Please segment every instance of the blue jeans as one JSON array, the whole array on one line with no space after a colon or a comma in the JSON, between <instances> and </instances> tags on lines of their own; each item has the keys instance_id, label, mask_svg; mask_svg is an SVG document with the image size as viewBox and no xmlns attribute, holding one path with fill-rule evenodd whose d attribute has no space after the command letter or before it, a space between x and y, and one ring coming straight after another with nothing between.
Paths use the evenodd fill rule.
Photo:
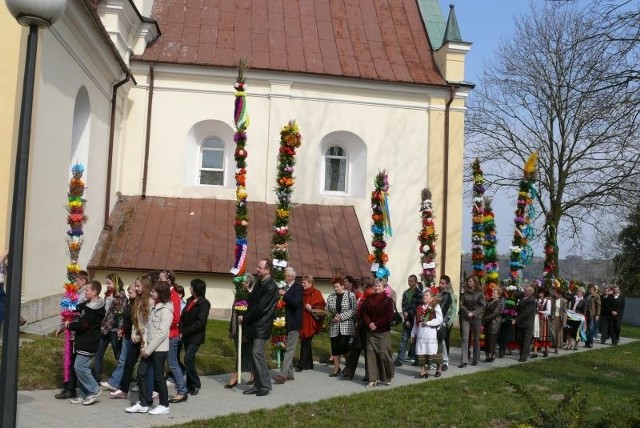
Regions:
<instances>
[{"instance_id":1,"label":"blue jeans","mask_svg":"<svg viewBox=\"0 0 640 428\"><path fill-rule=\"evenodd\" d=\"M401 363L405 360L405 357L408 350L410 351L411 328L408 328L404 323L403 325L402 334L400 342L398 354L396 360Z\"/></svg>"},{"instance_id":2,"label":"blue jeans","mask_svg":"<svg viewBox=\"0 0 640 428\"><path fill-rule=\"evenodd\" d=\"M200 344L195 344L185 343L185 355L184 360L187 377L188 389L192 390L196 388L201 389L201 384L200 379L198 375L195 363L196 354L199 349ZM186 385L185 390L186 392Z\"/></svg>"},{"instance_id":3,"label":"blue jeans","mask_svg":"<svg viewBox=\"0 0 640 428\"><path fill-rule=\"evenodd\" d=\"M586 344L588 345L592 344L597 334L598 320L595 319L595 317L589 317L587 327L587 337Z\"/></svg>"},{"instance_id":4,"label":"blue jeans","mask_svg":"<svg viewBox=\"0 0 640 428\"><path fill-rule=\"evenodd\" d=\"M167 359L168 365L170 369L175 382L177 394L181 395L185 395L187 392L186 385L184 380L184 376L180 367L178 357L178 352L180 340L179 336L171 339L169 339L169 350L167 355Z\"/></svg>"},{"instance_id":5,"label":"blue jeans","mask_svg":"<svg viewBox=\"0 0 640 428\"><path fill-rule=\"evenodd\" d=\"M119 362L122 343L121 338L118 338L117 331L110 331L107 335L102 335L100 341L98 349L95 355L95 362L93 370L93 375L97 382L101 382L102 380L104 355L109 344L111 344L115 360Z\"/></svg>"},{"instance_id":6,"label":"blue jeans","mask_svg":"<svg viewBox=\"0 0 640 428\"><path fill-rule=\"evenodd\" d=\"M91 367L91 361L93 357L79 354L76 354L74 365L74 370L76 374L78 384L80 391L80 397L85 398L90 395L98 394L100 388L92 374Z\"/></svg>"},{"instance_id":7,"label":"blue jeans","mask_svg":"<svg viewBox=\"0 0 640 428\"><path fill-rule=\"evenodd\" d=\"M118 388L120 384L122 377L127 356L133 344L131 340L124 338L122 341L122 348L120 353L120 357L118 361L115 369L112 373L108 381L109 385Z\"/></svg>"}]
</instances>

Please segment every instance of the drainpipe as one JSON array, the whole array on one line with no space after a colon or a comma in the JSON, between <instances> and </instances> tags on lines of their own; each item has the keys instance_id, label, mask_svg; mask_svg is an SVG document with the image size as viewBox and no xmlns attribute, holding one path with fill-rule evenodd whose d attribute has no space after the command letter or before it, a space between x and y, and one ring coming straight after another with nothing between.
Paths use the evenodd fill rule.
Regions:
<instances>
[{"instance_id":1,"label":"drainpipe","mask_svg":"<svg viewBox=\"0 0 640 428\"><path fill-rule=\"evenodd\" d=\"M112 89L111 111L110 122L109 145L108 149L106 187L105 203L104 216L104 223L103 227L108 230L112 228L109 222L110 208L110 198L111 186L113 155L115 132L115 121L117 102L117 93L119 88L131 79L131 73L127 72L125 78L114 85Z\"/></svg>"},{"instance_id":2,"label":"drainpipe","mask_svg":"<svg viewBox=\"0 0 640 428\"><path fill-rule=\"evenodd\" d=\"M441 251L442 255L441 260L441 272L446 274L446 265L447 253L446 249L447 245L448 219L447 221L448 211L448 199L449 177L449 159L450 137L450 107L455 98L457 86L449 84L449 99L447 102L445 109L444 132L444 157L443 180L443 217L442 236L443 238Z\"/></svg>"},{"instance_id":3,"label":"drainpipe","mask_svg":"<svg viewBox=\"0 0 640 428\"><path fill-rule=\"evenodd\" d=\"M154 90L154 64L150 62L149 79L148 106L147 116L146 131L145 146L144 163L143 170L142 187L142 191L141 198L144 199L146 198L146 191L148 172L148 162L150 147L151 116L152 114L153 90Z\"/></svg>"}]
</instances>

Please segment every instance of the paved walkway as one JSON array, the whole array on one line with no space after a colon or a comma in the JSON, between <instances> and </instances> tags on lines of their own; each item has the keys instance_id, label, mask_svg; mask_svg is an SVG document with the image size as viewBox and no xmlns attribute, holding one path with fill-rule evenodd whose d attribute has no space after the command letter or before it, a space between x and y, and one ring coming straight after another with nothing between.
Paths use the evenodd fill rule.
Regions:
<instances>
[{"instance_id":1,"label":"paved walkway","mask_svg":"<svg viewBox=\"0 0 640 428\"><path fill-rule=\"evenodd\" d=\"M328 376L331 369L328 365L316 363L315 370L296 373L296 380L282 385L274 385L271 393L263 398L241 393L250 387L243 383L232 389L223 389L229 375L202 376L202 388L198 396L188 398L187 402L171 405L171 414L159 416L144 414L126 414L124 408L136 398L137 393L130 393L130 400L113 400L106 391L95 404L90 406L74 405L67 400L57 400L53 398L54 390L18 391L18 427L63 427L68 428L103 427L107 428L137 426L167 426L202 419L261 409L275 408L287 404L313 402L329 398L426 382L439 382L431 376L428 380L413 379L418 369L409 365L397 368L392 386L379 386L372 389L365 389L365 383L361 382L364 370L362 359L353 381L342 381ZM517 364L517 355L507 356L491 364L480 362L478 366L459 369L460 349L452 348L449 370L444 373L441 379L469 374L484 370L509 366ZM57 320L47 320L24 327L24 331L35 333L37 331L50 332L49 326L57 327ZM590 350L582 347L575 351L561 351L559 355L550 354L550 359ZM610 345L597 344L592 349L606 348ZM528 365L544 359L529 359ZM622 339L620 344L629 343L631 339ZM174 388L169 388L169 395L174 394ZM244 374L244 382L248 379L248 374Z\"/></svg>"}]
</instances>

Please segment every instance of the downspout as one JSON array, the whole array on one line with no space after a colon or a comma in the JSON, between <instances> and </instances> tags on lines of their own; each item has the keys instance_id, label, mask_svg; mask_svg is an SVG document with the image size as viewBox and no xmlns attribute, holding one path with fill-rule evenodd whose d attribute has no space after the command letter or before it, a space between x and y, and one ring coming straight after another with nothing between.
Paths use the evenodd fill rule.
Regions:
<instances>
[{"instance_id":1,"label":"downspout","mask_svg":"<svg viewBox=\"0 0 640 428\"><path fill-rule=\"evenodd\" d=\"M146 192L148 173L148 163L150 148L150 140L151 122L152 108L154 85L154 64L150 62L149 79L148 108L147 115L146 131L145 146L144 163L143 167L142 190L141 198L144 199L146 198Z\"/></svg>"},{"instance_id":2,"label":"downspout","mask_svg":"<svg viewBox=\"0 0 640 428\"><path fill-rule=\"evenodd\" d=\"M103 228L108 230L111 229L111 224L109 224L110 207L110 197L111 187L113 156L115 133L115 120L117 104L117 94L119 87L131 80L131 73L127 72L125 78L114 85L112 89L111 111L110 122L109 145L108 149L106 187L105 203L104 216L104 223Z\"/></svg>"},{"instance_id":3,"label":"downspout","mask_svg":"<svg viewBox=\"0 0 640 428\"><path fill-rule=\"evenodd\" d=\"M442 245L441 272L446 274L446 267L447 253L446 249L447 245L448 221L448 203L449 181L449 168L450 126L450 107L455 98L457 86L450 84L448 85L450 94L445 109L444 132L444 157L443 180L443 215L442 238L443 236Z\"/></svg>"}]
</instances>

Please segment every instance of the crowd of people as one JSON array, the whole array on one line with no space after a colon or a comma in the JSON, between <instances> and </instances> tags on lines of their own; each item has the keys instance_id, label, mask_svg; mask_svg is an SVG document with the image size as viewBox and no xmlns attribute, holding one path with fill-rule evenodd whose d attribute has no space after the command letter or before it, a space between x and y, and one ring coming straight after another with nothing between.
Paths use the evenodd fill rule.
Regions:
<instances>
[{"instance_id":1,"label":"crowd of people","mask_svg":"<svg viewBox=\"0 0 640 428\"><path fill-rule=\"evenodd\" d=\"M124 409L128 413L145 413L160 415L170 413L169 404L187 401L188 395L197 395L201 386L195 363L199 346L204 343L210 303L206 298L206 283L198 278L190 282L190 297L184 302L184 289L175 282L175 275L170 271L154 271L139 277L124 291L124 283L116 273L106 275L104 297L100 297L103 287L98 280L90 280L87 272L81 270L76 279L78 290L78 303L75 317L64 322L57 331L58 335L66 329L71 332L73 354L71 361L73 369L61 392L54 396L58 399L69 399L72 404L92 405L106 389L114 399L127 399L129 391L130 379L137 364L136 385L139 399ZM103 358L110 344L117 364L107 381L103 381ZM176 385L176 396L169 397L164 373L166 362ZM184 348L184 363L179 360ZM155 398L160 403L151 409Z\"/></svg>"},{"instance_id":2,"label":"crowd of people","mask_svg":"<svg viewBox=\"0 0 640 428\"><path fill-rule=\"evenodd\" d=\"M365 359L363 380L369 388L393 383L395 368L408 363L417 367L415 379L439 378L449 368L451 331L457 314L461 336L460 369L478 364L484 348L484 363L490 363L518 349L520 362L563 349L574 351L582 340L585 347L592 347L595 340L618 344L625 300L617 286L605 287L602 292L594 285L565 290L555 286L548 289L537 283L520 288L508 284L483 286L477 277L468 277L457 297L448 275L442 275L437 286L424 287L415 275L410 275L400 300L386 278L362 278L359 283L349 276L331 278L333 292L325 298L315 286L312 275L302 275L300 283L293 268L286 267L284 284L275 284L271 259L260 259L254 275L248 273L240 278L247 293L247 304L240 313L234 304L228 334L241 350L240 361L224 388L234 388L239 382L238 373L243 370L251 374L245 395L268 396L274 384L284 384L295 379L296 373L314 369L312 346L314 337L323 330L329 334L331 351L329 376L342 380L353 380L362 353ZM203 343L211 305L206 298L206 284L200 279L191 280L190 299L184 302L184 289L175 283L175 275L169 271L155 271L139 277L125 291L123 282L117 274L106 275L104 297L100 297L103 286L83 271L77 277L79 301L76 318L61 325L58 334L66 328L73 333L73 374L56 398L69 400L75 404L91 405L107 389L113 399L128 399L131 378L137 364L136 385L139 398L124 410L129 413L168 414L170 403L180 403L199 393L201 385L196 366L196 354ZM279 371L272 377L265 354L271 336L277 305L285 306L286 346ZM109 345L117 362L116 370L103 382L103 359ZM391 328L401 322L401 339L395 359L391 343ZM166 364L177 393L169 398L165 372ZM296 364L293 359L299 341L300 353Z\"/></svg>"}]
</instances>

